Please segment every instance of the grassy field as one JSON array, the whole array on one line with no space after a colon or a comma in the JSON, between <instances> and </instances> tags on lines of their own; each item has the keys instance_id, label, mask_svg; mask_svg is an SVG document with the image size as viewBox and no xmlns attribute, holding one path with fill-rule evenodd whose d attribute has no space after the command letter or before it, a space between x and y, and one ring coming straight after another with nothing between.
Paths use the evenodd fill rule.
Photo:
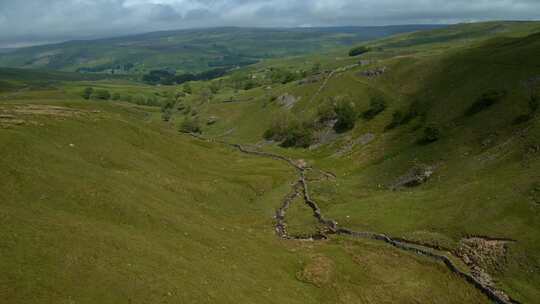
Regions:
<instances>
[{"instance_id":1,"label":"grassy field","mask_svg":"<svg viewBox=\"0 0 540 304\"><path fill-rule=\"evenodd\" d=\"M274 235L274 213L297 179L296 173L282 162L241 154L228 146L201 141L177 132L179 127L186 120L195 119L201 126L203 135L249 145L298 159L336 174L336 178L310 183L312 194L326 216L336 219L342 225L359 231L373 231L457 252L463 239L476 235L506 242L503 256L487 256L486 271L492 276L496 287L522 303L537 303L540 293L540 122L529 104L530 94L525 82L540 75L538 23L465 24L449 29L409 35L369 43L374 50L360 58L349 58L342 48L321 54L263 61L213 82L190 83L191 93L184 86L146 86L124 79L59 79L46 89L34 85L27 89L7 86L0 92L0 217L4 227L0 232L0 295L7 303L488 303L487 297L437 262L401 251L382 243L333 236L321 242L284 241ZM359 114L369 109L372 97L384 98L386 109L370 120L358 117L354 128L308 149L285 148L263 140L263 134L277 117L288 115L304 121L316 120L320 106L331 100L348 99ZM286 217L291 233L312 233L319 227L300 200L294 201ZM325 83L324 78L273 84L268 75L272 69L307 70L320 63L320 72L305 76L332 75L318 95L313 95ZM134 104L133 100L116 101L83 100L80 95L84 88L104 89L121 95L155 98L158 106L148 107ZM434 174L424 185L394 191L388 187L417 164L433 166ZM396 111L418 114L392 129L386 129ZM170 122L163 122L159 105L176 99ZM422 142L426 126L436 126L440 136L432 143ZM234 85L240 78L254 80L258 84L248 90ZM386 66L386 71L376 78L361 73ZM280 96L289 95L296 97L291 107L280 104ZM483 100L497 92L497 101L487 104ZM208 93L212 84L220 84L216 93ZM23 88L33 81L17 79ZM331 74L323 72L347 67ZM359 66L360 59L370 62Z\"/></svg>"},{"instance_id":2,"label":"grassy field","mask_svg":"<svg viewBox=\"0 0 540 304\"><path fill-rule=\"evenodd\" d=\"M4 119L0 135L2 154L0 180L0 215L4 228L1 232L0 293L5 303L146 303L150 302L227 303L326 303L391 302L484 303L483 296L439 265L413 255L396 252L381 244L338 239L319 244L280 241L274 234L272 216L294 175L290 169L276 161L239 155L236 151L183 136L154 118L155 109L124 104L113 105L96 101L90 102L58 92L58 98L36 99L36 92L24 92L14 100L2 101L0 112L24 122L10 125Z\"/></svg>"}]
</instances>

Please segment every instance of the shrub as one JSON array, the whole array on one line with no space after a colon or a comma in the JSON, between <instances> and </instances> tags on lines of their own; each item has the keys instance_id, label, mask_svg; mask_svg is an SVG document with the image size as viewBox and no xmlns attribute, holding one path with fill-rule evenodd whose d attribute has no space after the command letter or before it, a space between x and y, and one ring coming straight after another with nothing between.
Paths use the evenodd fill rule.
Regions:
<instances>
[{"instance_id":1,"label":"shrub","mask_svg":"<svg viewBox=\"0 0 540 304\"><path fill-rule=\"evenodd\" d=\"M371 50L368 47L364 46L359 46L354 48L349 51L349 56L352 57L358 56L368 52Z\"/></svg>"},{"instance_id":2,"label":"shrub","mask_svg":"<svg viewBox=\"0 0 540 304\"><path fill-rule=\"evenodd\" d=\"M489 90L481 95L470 107L465 113L466 116L471 116L481 112L492 106L501 100L506 97L507 93L505 90Z\"/></svg>"},{"instance_id":3,"label":"shrub","mask_svg":"<svg viewBox=\"0 0 540 304\"><path fill-rule=\"evenodd\" d=\"M89 100L92 95L94 91L93 88L89 87L88 87L84 89L81 95L84 99Z\"/></svg>"},{"instance_id":4,"label":"shrub","mask_svg":"<svg viewBox=\"0 0 540 304\"><path fill-rule=\"evenodd\" d=\"M111 97L111 93L110 95L109 91L102 89L98 90L93 91L92 96L93 99L104 100L109 100Z\"/></svg>"},{"instance_id":5,"label":"shrub","mask_svg":"<svg viewBox=\"0 0 540 304\"><path fill-rule=\"evenodd\" d=\"M138 105L145 105L146 103L146 99L144 95L139 94L137 95L133 98L133 102Z\"/></svg>"},{"instance_id":6,"label":"shrub","mask_svg":"<svg viewBox=\"0 0 540 304\"><path fill-rule=\"evenodd\" d=\"M306 126L302 125L298 125L288 130L282 143L281 142L281 146L286 147L295 147L306 148L310 146L313 142L313 131Z\"/></svg>"},{"instance_id":7,"label":"shrub","mask_svg":"<svg viewBox=\"0 0 540 304\"><path fill-rule=\"evenodd\" d=\"M441 132L438 126L434 124L429 124L424 130L424 136L422 140L422 142L427 143L431 143L437 141L441 138Z\"/></svg>"},{"instance_id":8,"label":"shrub","mask_svg":"<svg viewBox=\"0 0 540 304\"><path fill-rule=\"evenodd\" d=\"M401 125L404 120L405 115L404 115L402 111L398 110L392 114L392 120L385 128L385 130L391 130Z\"/></svg>"},{"instance_id":9,"label":"shrub","mask_svg":"<svg viewBox=\"0 0 540 304\"><path fill-rule=\"evenodd\" d=\"M363 118L367 120L370 120L374 118L379 114L383 112L386 108L386 103L383 97L380 96L376 96L371 99L370 103L370 107L367 111L363 113Z\"/></svg>"},{"instance_id":10,"label":"shrub","mask_svg":"<svg viewBox=\"0 0 540 304\"><path fill-rule=\"evenodd\" d=\"M306 122L301 122L297 119L287 114L278 117L278 118L273 121L269 129L267 129L263 135L265 139L279 141L283 147L296 147L307 148L314 142L313 129L313 125Z\"/></svg>"},{"instance_id":11,"label":"shrub","mask_svg":"<svg viewBox=\"0 0 540 304\"><path fill-rule=\"evenodd\" d=\"M401 125L405 125L419 116L423 115L422 102L419 100L414 100L409 107L408 111L405 113L403 118L401 122L400 123Z\"/></svg>"},{"instance_id":12,"label":"shrub","mask_svg":"<svg viewBox=\"0 0 540 304\"><path fill-rule=\"evenodd\" d=\"M336 119L337 115L336 113L334 104L330 101L324 103L318 107L317 112L318 121L322 123L323 123Z\"/></svg>"},{"instance_id":13,"label":"shrub","mask_svg":"<svg viewBox=\"0 0 540 304\"><path fill-rule=\"evenodd\" d=\"M173 100L171 99L164 101L161 107L162 116L162 120L166 122L170 121L171 117L172 119L173 110L175 106L176 102Z\"/></svg>"},{"instance_id":14,"label":"shrub","mask_svg":"<svg viewBox=\"0 0 540 304\"><path fill-rule=\"evenodd\" d=\"M334 126L334 130L339 133L342 133L350 130L354 128L355 126L358 115L354 106L351 102L343 101L336 105L334 110L336 114L337 121Z\"/></svg>"},{"instance_id":15,"label":"shrub","mask_svg":"<svg viewBox=\"0 0 540 304\"><path fill-rule=\"evenodd\" d=\"M187 133L201 133L201 129L199 121L195 118L186 118L182 123L179 128L180 132Z\"/></svg>"},{"instance_id":16,"label":"shrub","mask_svg":"<svg viewBox=\"0 0 540 304\"><path fill-rule=\"evenodd\" d=\"M183 87L183 92L187 94L192 94L193 91L191 85L188 83L186 83Z\"/></svg>"}]
</instances>

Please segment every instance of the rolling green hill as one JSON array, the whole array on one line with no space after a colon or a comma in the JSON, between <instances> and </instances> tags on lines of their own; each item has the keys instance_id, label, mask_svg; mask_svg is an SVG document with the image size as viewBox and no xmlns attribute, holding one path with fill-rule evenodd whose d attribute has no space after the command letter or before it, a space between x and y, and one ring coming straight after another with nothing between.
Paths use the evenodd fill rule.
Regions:
<instances>
[{"instance_id":1,"label":"rolling green hill","mask_svg":"<svg viewBox=\"0 0 540 304\"><path fill-rule=\"evenodd\" d=\"M495 293L501 303L537 303L540 295L540 121L538 116L540 95L540 23L501 22L461 25L434 31L402 35L365 44L371 51L354 58L343 48L289 58L273 58L235 71L217 80L192 82L181 86L150 86L121 79L59 79L52 88L0 91L0 167L0 215L5 229L0 230L0 295L10 303L75 302L106 303L489 303L485 289ZM80 97L85 88L109 92L116 100ZM30 83L32 71L13 70L11 78ZM196 137L183 133L189 130L200 132ZM288 234L280 234L281 220Z\"/></svg>"},{"instance_id":2,"label":"rolling green hill","mask_svg":"<svg viewBox=\"0 0 540 304\"><path fill-rule=\"evenodd\" d=\"M42 68L67 71L105 72L109 73L113 70L117 73L144 73L154 69L167 69L182 72L198 72L218 68L228 68L250 64L265 58L282 57L323 51L340 46L347 46L364 41L388 36L400 33L441 27L433 25L413 25L409 26L361 27L269 29L259 28L221 28L159 32L117 38L88 41L72 41L59 44L31 47L0 55L0 66L23 68Z\"/></svg>"}]
</instances>

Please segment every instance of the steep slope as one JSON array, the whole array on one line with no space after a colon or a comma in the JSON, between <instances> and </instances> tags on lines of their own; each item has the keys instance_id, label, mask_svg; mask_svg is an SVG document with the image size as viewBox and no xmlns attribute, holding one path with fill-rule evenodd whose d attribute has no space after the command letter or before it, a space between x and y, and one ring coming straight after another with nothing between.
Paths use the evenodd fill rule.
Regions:
<instances>
[{"instance_id":1,"label":"steep slope","mask_svg":"<svg viewBox=\"0 0 540 304\"><path fill-rule=\"evenodd\" d=\"M374 231L446 249L460 256L472 236L479 236L480 248L495 246L476 259L463 258L468 263L493 277L491 281L518 301L534 303L540 295L537 287L540 280L537 270L540 266L538 188L540 122L537 115L538 105L532 101L531 93L539 91L540 61L536 55L540 50L540 35L534 34L520 38L499 38L437 52L416 50L414 54L391 56L384 50L366 55L363 60L371 62L366 66L354 65L355 61L332 58L321 62L337 72L325 74L328 80L303 81L247 91L239 100L251 101L224 104L212 103L200 107L203 117L213 116L224 118L205 130L208 136L224 134L228 140L262 144L262 136L277 116L291 115L308 122L316 119L319 106L340 98L350 101L359 113L367 111L373 98L384 98L387 108L373 119L359 119L351 132L330 135L330 140L313 146L311 151L302 149L284 149L271 145L263 148L307 160L337 174L336 182L325 182L314 187L314 197L326 215L355 230ZM416 176L418 168L430 168L427 184L396 191L392 188L400 182ZM401 117L392 129L388 128L398 110L402 117L412 115L407 122ZM271 96L294 96L296 101L290 105ZM297 229L310 229L314 222L307 220L296 224ZM426 140L426 134L437 137ZM316 95L317 90L323 86L321 93Z\"/></svg>"},{"instance_id":2,"label":"steep slope","mask_svg":"<svg viewBox=\"0 0 540 304\"><path fill-rule=\"evenodd\" d=\"M440 265L415 255L392 251L389 246L367 241L336 239L319 244L279 240L274 231L273 213L289 190L289 183L295 180L294 172L280 162L269 159L242 155L235 150L183 136L155 118L156 111L152 108L84 100L70 93L71 87L67 86L40 92L50 97L43 99L37 91L23 92L15 98L3 99L0 104L0 168L0 216L3 228L0 232L0 294L6 303L78 302L83 303L158 303L331 303L388 302L487 303L484 296Z\"/></svg>"}]
</instances>

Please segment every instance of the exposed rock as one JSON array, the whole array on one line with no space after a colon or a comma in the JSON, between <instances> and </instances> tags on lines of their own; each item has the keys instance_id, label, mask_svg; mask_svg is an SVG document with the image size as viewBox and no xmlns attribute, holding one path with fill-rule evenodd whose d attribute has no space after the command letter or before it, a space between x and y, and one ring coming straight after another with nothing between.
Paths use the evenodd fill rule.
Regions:
<instances>
[{"instance_id":1,"label":"exposed rock","mask_svg":"<svg viewBox=\"0 0 540 304\"><path fill-rule=\"evenodd\" d=\"M386 68L388 67L382 66L384 67L379 67L377 68L364 71L360 72L360 75L369 78L375 78L380 76L386 73L388 69Z\"/></svg>"},{"instance_id":2,"label":"exposed rock","mask_svg":"<svg viewBox=\"0 0 540 304\"><path fill-rule=\"evenodd\" d=\"M207 125L212 125L218 122L219 118L218 120L218 117L214 116L212 116L208 118Z\"/></svg>"},{"instance_id":3,"label":"exposed rock","mask_svg":"<svg viewBox=\"0 0 540 304\"><path fill-rule=\"evenodd\" d=\"M360 66L364 66L369 65L377 61L369 60L360 60L359 63Z\"/></svg>"},{"instance_id":4,"label":"exposed rock","mask_svg":"<svg viewBox=\"0 0 540 304\"><path fill-rule=\"evenodd\" d=\"M416 165L411 169L404 175L398 178L396 182L393 183L390 187L390 189L395 190L405 187L414 187L418 186L427 182L433 174L435 169L433 166L418 164L420 165Z\"/></svg>"},{"instance_id":5,"label":"exposed rock","mask_svg":"<svg viewBox=\"0 0 540 304\"><path fill-rule=\"evenodd\" d=\"M325 78L327 74L323 73L319 73L310 76L299 81L298 84L301 85L310 84L319 82Z\"/></svg>"},{"instance_id":6,"label":"exposed rock","mask_svg":"<svg viewBox=\"0 0 540 304\"><path fill-rule=\"evenodd\" d=\"M376 137L376 135L372 133L367 133L355 139L350 141L344 146L335 154L334 153L334 157L340 157L352 151L353 148L358 145L364 146L372 142Z\"/></svg>"},{"instance_id":7,"label":"exposed rock","mask_svg":"<svg viewBox=\"0 0 540 304\"><path fill-rule=\"evenodd\" d=\"M506 259L507 244L512 241L508 240L492 239L477 237L462 239L456 252L456 255L461 258L466 265L470 267L471 271L471 275L484 285L492 289L500 297L510 302L510 297L501 291L496 289L496 285L492 277L487 270L494 271L500 271Z\"/></svg>"},{"instance_id":8,"label":"exposed rock","mask_svg":"<svg viewBox=\"0 0 540 304\"><path fill-rule=\"evenodd\" d=\"M287 109L291 109L299 100L299 98L297 98L294 96L287 93L284 94L280 96L276 99L279 105Z\"/></svg>"}]
</instances>

